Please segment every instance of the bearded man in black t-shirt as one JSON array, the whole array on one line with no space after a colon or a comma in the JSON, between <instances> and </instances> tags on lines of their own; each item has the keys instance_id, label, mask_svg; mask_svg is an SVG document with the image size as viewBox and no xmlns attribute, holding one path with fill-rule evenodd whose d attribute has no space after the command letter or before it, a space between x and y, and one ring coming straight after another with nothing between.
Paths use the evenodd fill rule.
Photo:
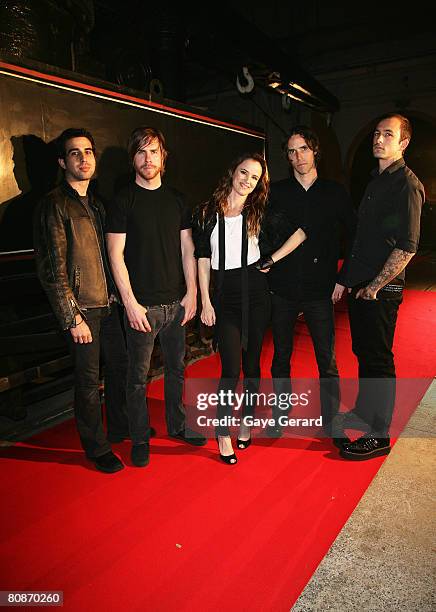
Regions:
<instances>
[{"instance_id":1,"label":"bearded man in black t-shirt","mask_svg":"<svg viewBox=\"0 0 436 612\"><path fill-rule=\"evenodd\" d=\"M182 403L185 345L185 324L194 317L196 310L196 268L191 231L191 212L185 204L182 195L161 182L167 156L164 137L158 129L140 126L131 133L127 149L135 171L135 182L120 192L111 205L106 224L108 251L113 272L125 309L127 343L129 359L127 390L127 404L130 433L133 445L131 457L134 465L144 467L149 463L149 418L146 397L146 383L155 339L158 335L164 359L166 423L169 436L199 446L207 441L197 433L185 428L185 414Z\"/></svg>"}]
</instances>

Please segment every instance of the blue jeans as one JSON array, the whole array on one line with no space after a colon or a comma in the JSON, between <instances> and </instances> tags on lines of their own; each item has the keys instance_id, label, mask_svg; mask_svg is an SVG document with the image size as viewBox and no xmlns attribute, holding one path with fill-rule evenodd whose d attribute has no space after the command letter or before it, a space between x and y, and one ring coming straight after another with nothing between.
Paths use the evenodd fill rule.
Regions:
<instances>
[{"instance_id":1,"label":"blue jeans","mask_svg":"<svg viewBox=\"0 0 436 612\"><path fill-rule=\"evenodd\" d=\"M126 316L125 320L128 360L127 389L127 407L130 435L133 444L140 444L149 440L149 415L146 397L147 378L156 337L159 337L164 363L164 385L166 424L169 435L176 435L185 428L185 414L182 401L184 378L185 336L185 327L180 326L184 316L184 309L178 301L171 304L147 306L147 318L151 327L151 332L141 332L131 328Z\"/></svg>"},{"instance_id":2,"label":"blue jeans","mask_svg":"<svg viewBox=\"0 0 436 612\"><path fill-rule=\"evenodd\" d=\"M293 350L294 329L299 312L302 312L313 342L320 380L320 397L323 426L326 435L339 435L337 431L332 431L332 423L338 413L340 396L339 380L334 348L335 340L334 313L332 301L328 298L313 300L289 300L273 293L272 300L272 325L274 348L274 353L271 371L274 382L274 386L276 394L291 392L290 367L290 361ZM278 418L283 412L273 407L273 417Z\"/></svg>"}]
</instances>

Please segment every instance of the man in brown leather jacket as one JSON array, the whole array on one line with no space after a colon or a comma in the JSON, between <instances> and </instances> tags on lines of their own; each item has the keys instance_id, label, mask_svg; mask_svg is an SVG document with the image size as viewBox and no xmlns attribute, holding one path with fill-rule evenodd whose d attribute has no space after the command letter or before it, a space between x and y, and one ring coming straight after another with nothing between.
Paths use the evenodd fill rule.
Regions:
<instances>
[{"instance_id":1,"label":"man in brown leather jacket","mask_svg":"<svg viewBox=\"0 0 436 612\"><path fill-rule=\"evenodd\" d=\"M66 332L75 367L75 395L74 406L76 423L82 446L87 456L101 472L112 473L120 470L125 466L113 453L103 429L99 395L99 368L101 351L106 363L106 379L105 390L109 429L112 421L123 422L125 407L125 385L127 362L124 339L117 306L113 301L116 290L111 276L106 254L103 232L104 212L103 206L88 188L96 167L95 144L92 135L84 129L69 128L58 137L58 162L64 172L64 181L39 203L34 219L35 247L38 276L62 329Z\"/></svg>"}]
</instances>

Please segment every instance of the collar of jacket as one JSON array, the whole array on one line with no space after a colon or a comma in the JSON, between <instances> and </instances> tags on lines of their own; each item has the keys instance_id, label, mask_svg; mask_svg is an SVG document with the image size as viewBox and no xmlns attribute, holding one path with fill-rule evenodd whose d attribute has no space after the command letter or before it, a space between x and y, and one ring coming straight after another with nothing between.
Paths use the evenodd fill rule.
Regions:
<instances>
[{"instance_id":1,"label":"collar of jacket","mask_svg":"<svg viewBox=\"0 0 436 612\"><path fill-rule=\"evenodd\" d=\"M80 196L78 192L64 179L61 184L61 187L64 192L70 196L80 200ZM97 208L95 197L93 193L92 188L88 187L87 194L88 198L88 202L95 208Z\"/></svg>"}]
</instances>

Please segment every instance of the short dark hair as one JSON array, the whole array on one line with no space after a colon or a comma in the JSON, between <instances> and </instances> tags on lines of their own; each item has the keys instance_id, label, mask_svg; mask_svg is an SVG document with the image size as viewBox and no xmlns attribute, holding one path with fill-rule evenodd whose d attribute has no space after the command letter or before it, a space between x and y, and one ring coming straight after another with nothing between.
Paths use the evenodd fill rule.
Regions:
<instances>
[{"instance_id":1,"label":"short dark hair","mask_svg":"<svg viewBox=\"0 0 436 612\"><path fill-rule=\"evenodd\" d=\"M67 141L73 138L80 137L86 137L90 142L95 156L96 152L96 148L94 139L92 135L89 131L84 128L68 128L61 133L56 140L56 146L58 159L59 158L65 159L66 153L66 145Z\"/></svg>"},{"instance_id":2,"label":"short dark hair","mask_svg":"<svg viewBox=\"0 0 436 612\"><path fill-rule=\"evenodd\" d=\"M412 135L412 128L410 120L406 117L400 114L396 113L386 114L382 116L378 119L377 124L381 121L392 118L397 118L400 122L400 137L401 141L405 139L411 139Z\"/></svg>"},{"instance_id":3,"label":"short dark hair","mask_svg":"<svg viewBox=\"0 0 436 612\"><path fill-rule=\"evenodd\" d=\"M320 142L318 136L310 127L303 125L295 125L289 132L285 142L283 144L283 149L286 157L288 160L288 142L291 137L295 135L299 135L303 138L310 149L314 152L316 165L319 161L321 156L321 151Z\"/></svg>"},{"instance_id":4,"label":"short dark hair","mask_svg":"<svg viewBox=\"0 0 436 612\"><path fill-rule=\"evenodd\" d=\"M132 164L135 156L142 146L147 146L152 140L157 139L161 150L162 160L162 169L164 172L168 153L163 133L159 130L155 128L146 126L141 126L134 129L129 138L127 147L130 160Z\"/></svg>"}]
</instances>

